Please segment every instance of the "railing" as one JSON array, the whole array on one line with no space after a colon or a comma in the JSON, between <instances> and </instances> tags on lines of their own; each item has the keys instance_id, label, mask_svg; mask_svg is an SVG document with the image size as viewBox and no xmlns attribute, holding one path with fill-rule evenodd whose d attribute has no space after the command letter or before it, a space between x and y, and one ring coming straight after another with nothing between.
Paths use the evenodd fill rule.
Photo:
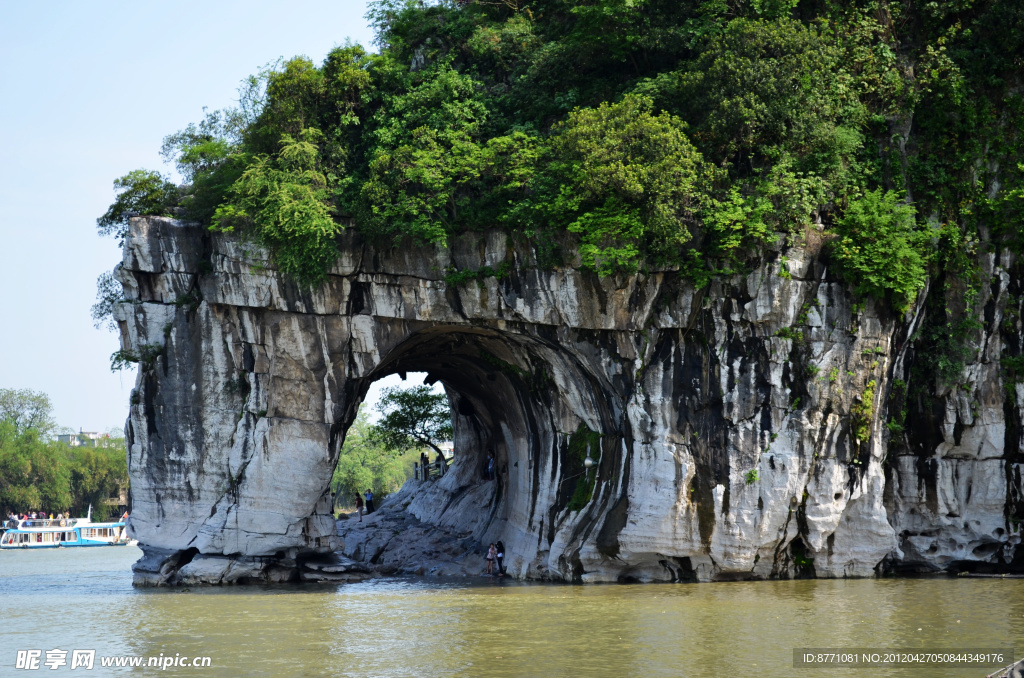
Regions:
<instances>
[{"instance_id":1,"label":"railing","mask_svg":"<svg viewBox=\"0 0 1024 678\"><path fill-rule=\"evenodd\" d=\"M414 462L414 478L417 480L426 480L439 478L444 476L447 472L448 462L443 460L437 460L439 461L429 462L425 465L418 462Z\"/></svg>"},{"instance_id":2,"label":"railing","mask_svg":"<svg viewBox=\"0 0 1024 678\"><path fill-rule=\"evenodd\" d=\"M56 528L59 527L73 527L76 523L78 519L29 519L25 520L9 520L4 523L4 526L9 529L41 528L46 527Z\"/></svg>"}]
</instances>

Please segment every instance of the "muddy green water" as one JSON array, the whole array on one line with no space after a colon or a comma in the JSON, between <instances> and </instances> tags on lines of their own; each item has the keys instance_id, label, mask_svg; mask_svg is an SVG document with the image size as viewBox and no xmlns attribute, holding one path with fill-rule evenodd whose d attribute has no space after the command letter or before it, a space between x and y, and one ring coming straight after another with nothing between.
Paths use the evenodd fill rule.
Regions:
<instances>
[{"instance_id":1,"label":"muddy green water","mask_svg":"<svg viewBox=\"0 0 1024 678\"><path fill-rule=\"evenodd\" d=\"M983 676L995 669L924 668L808 669L793 667L793 647L924 648L1015 647L1018 657L1024 654L1024 580L964 579L833 580L669 585L563 586L481 580L381 579L359 584L193 589L189 591L132 589L130 565L140 554L134 547L0 552L0 676L59 675L329 676L819 676ZM17 649L96 649L95 669L16 671ZM210 668L101 669L99 656L211 656Z\"/></svg>"}]
</instances>

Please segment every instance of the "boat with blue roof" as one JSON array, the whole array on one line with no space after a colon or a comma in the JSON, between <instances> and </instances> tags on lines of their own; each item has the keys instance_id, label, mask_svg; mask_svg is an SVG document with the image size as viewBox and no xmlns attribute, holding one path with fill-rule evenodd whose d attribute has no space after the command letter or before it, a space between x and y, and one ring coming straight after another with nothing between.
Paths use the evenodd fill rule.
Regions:
<instances>
[{"instance_id":1,"label":"boat with blue roof","mask_svg":"<svg viewBox=\"0 0 1024 678\"><path fill-rule=\"evenodd\" d=\"M92 507L90 506L86 518L33 519L32 518L7 521L6 529L0 537L0 549L16 549L107 546L121 546L135 544L137 540L129 539L126 528L126 516L115 522L92 522L91 517Z\"/></svg>"}]
</instances>

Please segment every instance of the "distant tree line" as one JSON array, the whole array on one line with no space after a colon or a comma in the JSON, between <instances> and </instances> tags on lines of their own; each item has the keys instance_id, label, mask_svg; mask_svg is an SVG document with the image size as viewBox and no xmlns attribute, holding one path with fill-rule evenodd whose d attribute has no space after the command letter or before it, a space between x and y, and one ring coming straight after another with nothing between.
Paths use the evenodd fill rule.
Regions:
<instances>
[{"instance_id":1,"label":"distant tree line","mask_svg":"<svg viewBox=\"0 0 1024 678\"><path fill-rule=\"evenodd\" d=\"M72 447L55 440L59 431L52 417L51 402L46 394L29 390L0 389L0 511L5 518L11 512L23 513L35 510L48 513L68 512L83 517L91 504L95 519L105 519L111 511L106 500L128 486L128 472L124 439L120 436L103 437L84 446Z\"/></svg>"}]
</instances>

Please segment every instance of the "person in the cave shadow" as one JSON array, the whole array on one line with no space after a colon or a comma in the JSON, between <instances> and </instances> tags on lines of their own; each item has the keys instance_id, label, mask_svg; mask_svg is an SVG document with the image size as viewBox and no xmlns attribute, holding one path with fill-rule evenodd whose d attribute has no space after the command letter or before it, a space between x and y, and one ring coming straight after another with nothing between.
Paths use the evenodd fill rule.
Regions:
<instances>
[{"instance_id":1,"label":"person in the cave shadow","mask_svg":"<svg viewBox=\"0 0 1024 678\"><path fill-rule=\"evenodd\" d=\"M373 494L371 489L367 489L364 496L366 503L366 515L371 515L374 511Z\"/></svg>"},{"instance_id":2,"label":"person in the cave shadow","mask_svg":"<svg viewBox=\"0 0 1024 678\"><path fill-rule=\"evenodd\" d=\"M505 548L503 542L499 540L495 545L496 552L495 555L496 572L497 576L502 577L505 575L505 570L503 564L503 560L505 553Z\"/></svg>"},{"instance_id":3,"label":"person in the cave shadow","mask_svg":"<svg viewBox=\"0 0 1024 678\"><path fill-rule=\"evenodd\" d=\"M362 496L357 492L355 496L356 496L356 510L359 517L358 522L362 522L362 518L364 510L364 504Z\"/></svg>"},{"instance_id":4,"label":"person in the cave shadow","mask_svg":"<svg viewBox=\"0 0 1024 678\"><path fill-rule=\"evenodd\" d=\"M487 472L487 476L489 481L493 481L495 478L495 467L496 463L493 451L490 451L488 457Z\"/></svg>"}]
</instances>

